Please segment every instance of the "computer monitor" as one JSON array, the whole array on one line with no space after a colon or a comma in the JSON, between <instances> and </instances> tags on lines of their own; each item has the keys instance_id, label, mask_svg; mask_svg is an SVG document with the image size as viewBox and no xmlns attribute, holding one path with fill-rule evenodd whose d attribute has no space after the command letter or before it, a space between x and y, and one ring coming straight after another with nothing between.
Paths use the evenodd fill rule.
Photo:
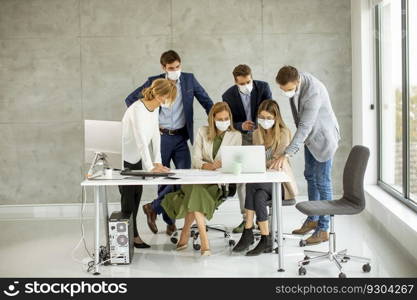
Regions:
<instances>
[{"instance_id":1,"label":"computer monitor","mask_svg":"<svg viewBox=\"0 0 417 300\"><path fill-rule=\"evenodd\" d=\"M85 163L91 163L96 152L100 152L105 153L110 167L114 169L122 169L123 162L122 161L122 123L118 121L89 120L85 120L84 124L85 126Z\"/></svg>"}]
</instances>

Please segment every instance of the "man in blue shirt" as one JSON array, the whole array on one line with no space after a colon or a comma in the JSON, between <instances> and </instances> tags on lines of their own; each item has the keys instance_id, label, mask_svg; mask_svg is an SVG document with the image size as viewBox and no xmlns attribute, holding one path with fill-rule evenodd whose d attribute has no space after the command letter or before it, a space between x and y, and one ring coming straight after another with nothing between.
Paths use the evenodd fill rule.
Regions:
<instances>
[{"instance_id":1,"label":"man in blue shirt","mask_svg":"<svg viewBox=\"0 0 417 300\"><path fill-rule=\"evenodd\" d=\"M191 157L187 142L189 138L192 144L194 139L193 128L193 107L194 97L196 98L208 114L213 104L211 99L192 73L181 72L181 58L174 50L165 51L161 56L160 61L164 73L155 76L149 77L145 83L130 94L125 101L128 106L142 97L141 93L143 89L149 87L153 81L159 78L166 78L175 82L177 87L177 96L174 104L170 107L161 106L160 110L159 121L161 137L161 156L163 166L170 167L171 159L177 169L187 169L191 168ZM143 210L147 217L147 222L149 227L153 233L157 233L158 229L155 222L158 214L163 214L163 218L167 225L167 229L166 233L169 235L176 231L175 223L165 213L160 204L165 194L169 192L173 191L173 186L158 186L158 197L153 202L143 206Z\"/></svg>"},{"instance_id":2,"label":"man in blue shirt","mask_svg":"<svg viewBox=\"0 0 417 300\"><path fill-rule=\"evenodd\" d=\"M262 101L272 98L271 90L267 82L252 79L252 71L248 65L241 64L234 68L233 73L235 84L227 90L226 90L222 96L223 101L228 103L232 112L234 127L242 133L242 141L243 145L252 145L252 133L256 126L257 112ZM244 228L245 220L244 208L245 200L245 185L238 185L238 193L243 220L240 225L233 229L233 233L242 233Z\"/></svg>"}]
</instances>

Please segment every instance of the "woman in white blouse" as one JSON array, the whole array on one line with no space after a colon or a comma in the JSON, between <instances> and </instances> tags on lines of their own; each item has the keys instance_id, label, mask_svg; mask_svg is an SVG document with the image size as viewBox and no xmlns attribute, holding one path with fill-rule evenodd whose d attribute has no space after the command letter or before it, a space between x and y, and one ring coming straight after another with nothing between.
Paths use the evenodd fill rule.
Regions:
<instances>
[{"instance_id":1,"label":"woman in white blouse","mask_svg":"<svg viewBox=\"0 0 417 300\"><path fill-rule=\"evenodd\" d=\"M143 98L139 99L131 105L126 111L122 120L122 154L124 162L124 167L133 170L143 170L153 172L166 172L170 170L161 164L159 121L159 106L170 106L176 97L176 86L172 81L164 79L158 79L153 81L152 85L142 91ZM138 233L136 219L143 188L142 186L119 186L121 197L121 207L123 212L129 213L133 213L134 239L134 246L137 248L149 248L150 246L143 242Z\"/></svg>"}]
</instances>

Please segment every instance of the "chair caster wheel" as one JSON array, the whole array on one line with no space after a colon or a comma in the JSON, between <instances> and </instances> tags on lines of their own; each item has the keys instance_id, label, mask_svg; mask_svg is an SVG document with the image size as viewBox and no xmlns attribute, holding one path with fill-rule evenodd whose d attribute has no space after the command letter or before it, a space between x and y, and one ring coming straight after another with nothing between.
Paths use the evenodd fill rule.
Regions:
<instances>
[{"instance_id":1,"label":"chair caster wheel","mask_svg":"<svg viewBox=\"0 0 417 300\"><path fill-rule=\"evenodd\" d=\"M339 274L339 278L346 278L346 274L342 272L340 273Z\"/></svg>"},{"instance_id":2,"label":"chair caster wheel","mask_svg":"<svg viewBox=\"0 0 417 300\"><path fill-rule=\"evenodd\" d=\"M305 268L304 267L300 267L298 271L299 275L302 276L306 275L307 272Z\"/></svg>"},{"instance_id":3,"label":"chair caster wheel","mask_svg":"<svg viewBox=\"0 0 417 300\"><path fill-rule=\"evenodd\" d=\"M307 244L308 243L304 240L300 240L299 245L301 247L305 247Z\"/></svg>"},{"instance_id":4,"label":"chair caster wheel","mask_svg":"<svg viewBox=\"0 0 417 300\"><path fill-rule=\"evenodd\" d=\"M365 263L362 267L362 270L367 273L371 271L371 266L368 262L366 265Z\"/></svg>"},{"instance_id":5,"label":"chair caster wheel","mask_svg":"<svg viewBox=\"0 0 417 300\"><path fill-rule=\"evenodd\" d=\"M277 248L275 248L274 251L276 254L279 254L279 249Z\"/></svg>"},{"instance_id":6,"label":"chair caster wheel","mask_svg":"<svg viewBox=\"0 0 417 300\"><path fill-rule=\"evenodd\" d=\"M200 244L193 244L193 249L197 251L201 249L201 248Z\"/></svg>"},{"instance_id":7,"label":"chair caster wheel","mask_svg":"<svg viewBox=\"0 0 417 300\"><path fill-rule=\"evenodd\" d=\"M307 261L302 263L304 265L308 265L310 262L311 261ZM305 260L310 259L310 257L309 256L305 256L304 259Z\"/></svg>"},{"instance_id":8,"label":"chair caster wheel","mask_svg":"<svg viewBox=\"0 0 417 300\"><path fill-rule=\"evenodd\" d=\"M171 237L170 241L174 244L177 244L178 240L176 237Z\"/></svg>"},{"instance_id":9,"label":"chair caster wheel","mask_svg":"<svg viewBox=\"0 0 417 300\"><path fill-rule=\"evenodd\" d=\"M233 240L229 240L229 246L231 247L235 246L235 241Z\"/></svg>"}]
</instances>

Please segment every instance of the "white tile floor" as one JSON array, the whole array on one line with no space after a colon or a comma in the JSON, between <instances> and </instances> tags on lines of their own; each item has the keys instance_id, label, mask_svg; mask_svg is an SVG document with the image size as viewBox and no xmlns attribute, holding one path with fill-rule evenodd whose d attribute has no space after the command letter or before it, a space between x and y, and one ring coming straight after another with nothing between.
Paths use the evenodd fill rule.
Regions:
<instances>
[{"instance_id":1,"label":"white tile floor","mask_svg":"<svg viewBox=\"0 0 417 300\"><path fill-rule=\"evenodd\" d=\"M136 249L132 264L123 266L105 266L101 268L101 276L108 277L298 277L296 261L303 258L302 248L298 247L298 240L285 240L285 273L277 273L277 254L266 254L256 257L246 257L242 254L231 254L222 234L211 231L209 235L213 256L201 258L199 252L193 250L191 246L183 252L176 252L167 235L163 232L154 235L148 229L141 209L138 217L141 237L153 247L149 250ZM83 265L74 261L71 256L72 250L79 240L80 236L79 219L30 219L28 220L0 220L0 241L0 277L79 277L90 276ZM376 225L363 215L358 216L344 216L336 218L337 245L338 249L348 248L351 255L366 256L372 259L372 270L369 274L361 272L361 264L352 261L344 265L347 277L417 277L417 263L408 257L395 241L376 229ZM231 200L222 205L210 223L221 223L231 227L239 223L238 202ZM338 271L333 263L324 261L307 267L307 276L316 277L337 277ZM293 207L284 207L284 228L287 232L300 225L304 217ZM93 239L93 219L89 219L85 222L87 245L92 251ZM76 258L80 260L87 257L81 246L75 253ZM325 250L327 245L308 247L310 249ZM159 221L160 232L165 228L163 222ZM239 240L239 235L234 235L235 240Z\"/></svg>"}]
</instances>

